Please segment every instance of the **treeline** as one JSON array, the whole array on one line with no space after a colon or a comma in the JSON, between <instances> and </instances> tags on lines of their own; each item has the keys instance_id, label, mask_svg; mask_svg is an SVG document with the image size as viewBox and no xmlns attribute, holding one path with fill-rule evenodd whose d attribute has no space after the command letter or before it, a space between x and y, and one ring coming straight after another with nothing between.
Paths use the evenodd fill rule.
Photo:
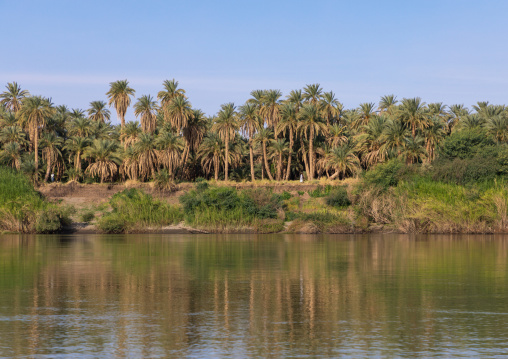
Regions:
<instances>
[{"instance_id":1,"label":"treeline","mask_svg":"<svg viewBox=\"0 0 508 359\"><path fill-rule=\"evenodd\" d=\"M244 105L224 104L216 115L208 117L200 110L194 108L176 80L164 81L162 90L154 97L145 94L135 100L135 90L124 80L111 82L106 101L92 101L88 109L69 109L64 105L56 106L47 98L32 95L15 82L7 84L6 89L0 96L0 163L21 170L36 182L49 180L66 181L100 182L126 180L155 181L162 186L170 186L173 181L192 181L198 178L221 180L296 180L302 173L307 180L320 178L343 179L395 158L409 165L422 164L434 168L432 174L439 180L460 182L480 180L486 176L495 177L508 171L508 108L479 101L471 110L462 105L447 106L440 103L425 104L420 98L405 98L398 100L395 95L383 96L378 103L364 103L354 109L344 109L333 92L325 92L319 84L306 85L303 90L294 90L284 97L280 90L254 90ZM132 104L137 121L125 121L125 114ZM115 109L121 124L111 125L110 108Z\"/></svg>"}]
</instances>

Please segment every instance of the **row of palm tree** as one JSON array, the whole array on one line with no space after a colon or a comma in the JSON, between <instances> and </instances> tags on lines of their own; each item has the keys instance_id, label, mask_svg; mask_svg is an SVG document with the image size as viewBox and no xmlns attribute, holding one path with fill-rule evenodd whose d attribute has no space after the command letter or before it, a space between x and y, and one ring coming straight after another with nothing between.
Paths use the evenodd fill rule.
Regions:
<instances>
[{"instance_id":1,"label":"row of palm tree","mask_svg":"<svg viewBox=\"0 0 508 359\"><path fill-rule=\"evenodd\" d=\"M326 93L319 84L306 85L302 90L293 90L284 98L280 90L254 90L244 105L224 104L216 115L207 117L202 111L193 108L184 91L175 80L165 80L155 99L150 95L143 95L134 101L133 110L139 121L125 121L125 115L135 95L127 80L111 82L106 101L92 101L87 111L54 105L50 99L32 95L15 82L7 84L6 89L0 96L0 162L31 174L47 182L52 172L58 178L110 181L119 179L156 180L158 176L170 179L189 180L201 177L229 180L265 178L276 181L297 179L303 172L309 180L324 176L343 179L397 156L409 164L434 161L439 144L453 132L467 130L485 131L499 143L508 143L508 108L479 101L471 111L462 105L445 106L441 103L426 104L419 97L399 100L393 95L382 97L379 103L364 103L354 109L344 109L332 91ZM112 125L109 107L114 107L121 125Z\"/></svg>"}]
</instances>

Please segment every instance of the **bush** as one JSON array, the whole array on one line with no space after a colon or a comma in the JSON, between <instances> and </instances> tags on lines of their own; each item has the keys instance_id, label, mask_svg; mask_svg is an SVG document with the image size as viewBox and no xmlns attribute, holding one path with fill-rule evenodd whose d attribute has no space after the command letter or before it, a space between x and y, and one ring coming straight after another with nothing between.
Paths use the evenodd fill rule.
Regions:
<instances>
[{"instance_id":1,"label":"bush","mask_svg":"<svg viewBox=\"0 0 508 359\"><path fill-rule=\"evenodd\" d=\"M113 234L126 232L128 229L128 224L126 219L117 214L110 214L112 215L107 215L100 218L97 225L100 230L107 233L113 233Z\"/></svg>"},{"instance_id":2,"label":"bush","mask_svg":"<svg viewBox=\"0 0 508 359\"><path fill-rule=\"evenodd\" d=\"M281 199L284 200L288 200L292 198L292 197L291 193L287 192L288 191L283 191L283 193L281 195Z\"/></svg>"},{"instance_id":3,"label":"bush","mask_svg":"<svg viewBox=\"0 0 508 359\"><path fill-rule=\"evenodd\" d=\"M342 186L340 186L331 191L329 195L327 196L325 201L327 205L338 208L342 208L347 207L351 205L351 202L349 198L348 199L348 194L346 188Z\"/></svg>"},{"instance_id":4,"label":"bush","mask_svg":"<svg viewBox=\"0 0 508 359\"><path fill-rule=\"evenodd\" d=\"M495 145L494 139L490 138L484 130L464 130L462 131L452 133L449 137L444 140L438 153L440 157L451 159L458 158L463 159L470 158L474 156L485 147Z\"/></svg>"},{"instance_id":5,"label":"bush","mask_svg":"<svg viewBox=\"0 0 508 359\"><path fill-rule=\"evenodd\" d=\"M365 172L364 178L364 182L369 185L373 185L381 188L386 189L390 187L396 186L399 182L404 176L406 172L406 165L397 159L393 159L383 163L379 164L369 171Z\"/></svg>"},{"instance_id":6,"label":"bush","mask_svg":"<svg viewBox=\"0 0 508 359\"><path fill-rule=\"evenodd\" d=\"M327 185L324 187L318 186L317 188L311 191L308 191L310 197L315 198L324 197L330 193L332 189L332 186L328 185Z\"/></svg>"},{"instance_id":7,"label":"bush","mask_svg":"<svg viewBox=\"0 0 508 359\"><path fill-rule=\"evenodd\" d=\"M81 217L81 221L84 222L88 223L92 221L94 219L95 215L94 211L92 210L88 210L83 213L82 213Z\"/></svg>"}]
</instances>

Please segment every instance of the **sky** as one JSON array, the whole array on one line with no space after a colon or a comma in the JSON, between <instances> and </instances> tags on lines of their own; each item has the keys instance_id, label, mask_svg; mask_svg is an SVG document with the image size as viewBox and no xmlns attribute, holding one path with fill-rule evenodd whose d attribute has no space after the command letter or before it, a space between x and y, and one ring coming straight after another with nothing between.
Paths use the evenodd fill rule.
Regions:
<instances>
[{"instance_id":1,"label":"sky","mask_svg":"<svg viewBox=\"0 0 508 359\"><path fill-rule=\"evenodd\" d=\"M166 79L176 79L187 94L192 105L210 115L217 113L221 104L232 102L241 106L250 96L250 91L258 89L279 89L286 95L293 89L300 89L309 84L319 83L327 91L333 91L346 108L353 108L364 102L378 102L382 95L395 94L399 99L419 96L426 102L460 103L470 107L479 100L501 105L508 103L508 20L508 1L483 0L367 1L263 1L236 0L228 1L141 1L119 0L48 1L0 0L2 51L0 58L0 92L8 82L15 81L33 94L52 98L54 104L87 110L91 101L106 100L110 82L127 79L137 98L149 94L155 97ZM125 119L136 120L131 107ZM112 107L112 123L119 123Z\"/></svg>"}]
</instances>

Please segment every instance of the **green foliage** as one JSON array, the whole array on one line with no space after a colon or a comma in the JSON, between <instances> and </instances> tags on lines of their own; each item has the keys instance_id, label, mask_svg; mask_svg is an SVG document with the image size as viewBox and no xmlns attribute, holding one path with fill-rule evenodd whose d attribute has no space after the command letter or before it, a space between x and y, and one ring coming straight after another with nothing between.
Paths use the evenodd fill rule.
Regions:
<instances>
[{"instance_id":1,"label":"green foliage","mask_svg":"<svg viewBox=\"0 0 508 359\"><path fill-rule=\"evenodd\" d=\"M47 202L34 188L26 176L9 168L0 167L0 230L3 230L28 233L52 233L60 230L62 226L70 221L68 218L68 210L58 207L54 204Z\"/></svg>"},{"instance_id":2,"label":"green foliage","mask_svg":"<svg viewBox=\"0 0 508 359\"><path fill-rule=\"evenodd\" d=\"M292 197L291 193L287 192L288 191L283 191L283 193L281 195L281 199L284 200L288 200L292 198Z\"/></svg>"},{"instance_id":3,"label":"green foliage","mask_svg":"<svg viewBox=\"0 0 508 359\"><path fill-rule=\"evenodd\" d=\"M318 198L327 196L331 191L333 187L331 185L327 185L324 187L320 186L316 187L316 189L309 191L308 192L311 198Z\"/></svg>"},{"instance_id":4,"label":"green foliage","mask_svg":"<svg viewBox=\"0 0 508 359\"><path fill-rule=\"evenodd\" d=\"M140 190L132 188L115 194L109 201L112 211L104 214L98 222L98 227L103 231L109 233L114 233L134 231L142 229L151 226L160 226L178 223L184 218L179 208L172 206L167 203L154 198Z\"/></svg>"},{"instance_id":5,"label":"green foliage","mask_svg":"<svg viewBox=\"0 0 508 359\"><path fill-rule=\"evenodd\" d=\"M95 214L93 210L87 210L81 214L81 221L84 222L88 223L92 221L95 218Z\"/></svg>"},{"instance_id":6,"label":"green foliage","mask_svg":"<svg viewBox=\"0 0 508 359\"><path fill-rule=\"evenodd\" d=\"M282 207L282 196L270 192L265 189L252 189L241 191L228 187L211 187L201 190L193 190L180 197L180 201L183 207L183 211L187 222L196 225L219 226L223 227L228 226L244 226L252 225L255 220L273 218L277 218L277 213Z\"/></svg>"},{"instance_id":7,"label":"green foliage","mask_svg":"<svg viewBox=\"0 0 508 359\"><path fill-rule=\"evenodd\" d=\"M396 186L406 173L406 165L397 159L392 159L384 163L379 164L369 171L365 172L364 179L364 183L368 185L373 185L381 188L386 189L390 187Z\"/></svg>"},{"instance_id":8,"label":"green foliage","mask_svg":"<svg viewBox=\"0 0 508 359\"><path fill-rule=\"evenodd\" d=\"M458 158L463 159L470 158L474 156L485 147L495 145L494 140L488 136L486 132L482 130L464 130L462 131L454 132L447 138L443 142L438 154L442 157L450 159Z\"/></svg>"},{"instance_id":9,"label":"green foliage","mask_svg":"<svg viewBox=\"0 0 508 359\"><path fill-rule=\"evenodd\" d=\"M333 189L330 193L326 198L326 204L330 206L338 208L342 208L347 207L351 205L351 202L348 196L347 190L344 186L340 186Z\"/></svg>"}]
</instances>

